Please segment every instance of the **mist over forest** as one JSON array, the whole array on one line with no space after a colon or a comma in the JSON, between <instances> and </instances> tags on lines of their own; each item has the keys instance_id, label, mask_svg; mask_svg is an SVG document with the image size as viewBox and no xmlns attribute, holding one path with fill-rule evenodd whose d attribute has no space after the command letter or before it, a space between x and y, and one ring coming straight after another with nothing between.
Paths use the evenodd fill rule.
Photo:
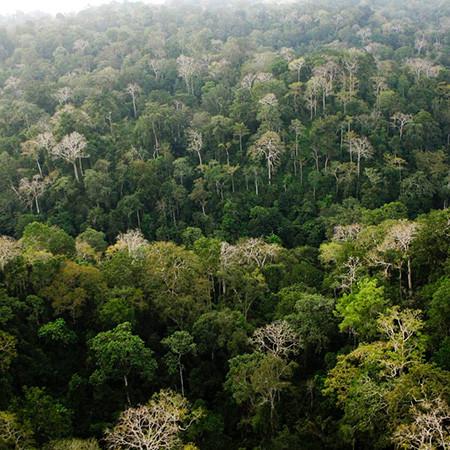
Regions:
<instances>
[{"instance_id":1,"label":"mist over forest","mask_svg":"<svg viewBox=\"0 0 450 450\"><path fill-rule=\"evenodd\" d=\"M0 16L0 450L341 450L450 450L450 5L449 1L355 0L301 2L173 1L158 5L135 2L113 3L72 13L21 13Z\"/></svg>"}]
</instances>

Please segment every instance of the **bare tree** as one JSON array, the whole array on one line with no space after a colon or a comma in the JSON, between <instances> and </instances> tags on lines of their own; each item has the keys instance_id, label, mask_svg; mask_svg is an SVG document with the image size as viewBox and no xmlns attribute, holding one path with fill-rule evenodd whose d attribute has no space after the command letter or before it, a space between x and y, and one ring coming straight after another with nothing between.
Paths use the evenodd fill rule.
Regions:
<instances>
[{"instance_id":1,"label":"bare tree","mask_svg":"<svg viewBox=\"0 0 450 450\"><path fill-rule=\"evenodd\" d=\"M300 57L289 62L288 66L289 70L295 71L297 75L297 82L300 82L300 77L301 69L304 67L305 63L305 59L302 57Z\"/></svg>"},{"instance_id":2,"label":"bare tree","mask_svg":"<svg viewBox=\"0 0 450 450\"><path fill-rule=\"evenodd\" d=\"M232 265L252 265L260 269L264 267L268 262L272 262L276 259L280 252L280 247L276 244L270 244L259 238L251 238L241 241L234 245L231 245L225 242L222 243L220 260L223 268Z\"/></svg>"},{"instance_id":3,"label":"bare tree","mask_svg":"<svg viewBox=\"0 0 450 450\"><path fill-rule=\"evenodd\" d=\"M10 261L20 254L20 246L19 242L8 236L0 236L0 268L2 272L9 261Z\"/></svg>"},{"instance_id":4,"label":"bare tree","mask_svg":"<svg viewBox=\"0 0 450 450\"><path fill-rule=\"evenodd\" d=\"M147 405L127 409L121 415L116 426L106 434L105 440L109 449L116 450L172 450L181 446L180 433L188 429L201 415L200 410L190 413L188 401L180 395L167 390L161 390Z\"/></svg>"},{"instance_id":5,"label":"bare tree","mask_svg":"<svg viewBox=\"0 0 450 450\"><path fill-rule=\"evenodd\" d=\"M202 134L198 131L194 129L190 128L186 131L188 141L188 145L187 149L192 152L196 153L199 159L199 164L201 168L203 165L202 159L201 152L203 145L203 141Z\"/></svg>"},{"instance_id":6,"label":"bare tree","mask_svg":"<svg viewBox=\"0 0 450 450\"><path fill-rule=\"evenodd\" d=\"M344 90L348 92L351 97L355 95L358 85L357 72L359 68L359 59L360 51L355 49L351 49L348 53L343 59L342 63L344 68L343 77Z\"/></svg>"},{"instance_id":7,"label":"bare tree","mask_svg":"<svg viewBox=\"0 0 450 450\"><path fill-rule=\"evenodd\" d=\"M412 274L412 270L410 248L418 230L418 223L402 220L392 226L388 232L382 245L383 250L387 251L392 250L399 252L401 257L399 264L400 277L401 273L403 259L406 259L407 265L407 274L408 290L411 295L413 287Z\"/></svg>"},{"instance_id":8,"label":"bare tree","mask_svg":"<svg viewBox=\"0 0 450 450\"><path fill-rule=\"evenodd\" d=\"M40 210L39 199L43 194L47 188L50 182L49 177L43 178L38 174L29 179L27 178L22 178L19 182L18 188L13 188L13 189L22 201L33 211L33 206L35 206L37 214L40 214Z\"/></svg>"},{"instance_id":9,"label":"bare tree","mask_svg":"<svg viewBox=\"0 0 450 450\"><path fill-rule=\"evenodd\" d=\"M427 399L412 406L411 409L412 422L408 424L403 424L399 426L394 434L393 439L394 443L400 448L406 448L414 450L439 449L446 450L450 449L450 428L449 424L450 418L450 409L447 403L441 397L431 400Z\"/></svg>"},{"instance_id":10,"label":"bare tree","mask_svg":"<svg viewBox=\"0 0 450 450\"><path fill-rule=\"evenodd\" d=\"M256 329L250 341L260 352L269 353L281 358L286 358L298 352L300 344L299 337L290 324L285 320L279 320L260 328Z\"/></svg>"},{"instance_id":11,"label":"bare tree","mask_svg":"<svg viewBox=\"0 0 450 450\"><path fill-rule=\"evenodd\" d=\"M180 55L177 59L178 72L180 76L184 79L188 93L194 94L194 76L198 73L199 69L199 65L195 59L191 57L183 55Z\"/></svg>"},{"instance_id":12,"label":"bare tree","mask_svg":"<svg viewBox=\"0 0 450 450\"><path fill-rule=\"evenodd\" d=\"M79 178L77 166L77 161L79 161L81 175L82 173L81 159L90 157L85 152L87 142L84 136L77 132L72 132L71 134L64 136L60 142L51 149L51 153L53 157L62 159L67 162L72 164L76 180L79 181Z\"/></svg>"},{"instance_id":13,"label":"bare tree","mask_svg":"<svg viewBox=\"0 0 450 450\"><path fill-rule=\"evenodd\" d=\"M409 58L406 62L406 66L414 73L416 80L420 80L424 76L427 78L432 78L438 75L440 70L440 66L434 65L431 61L419 58Z\"/></svg>"},{"instance_id":14,"label":"bare tree","mask_svg":"<svg viewBox=\"0 0 450 450\"><path fill-rule=\"evenodd\" d=\"M417 54L420 55L422 51L428 44L426 37L424 33L421 33L420 35L416 37L414 46L417 51Z\"/></svg>"},{"instance_id":15,"label":"bare tree","mask_svg":"<svg viewBox=\"0 0 450 450\"><path fill-rule=\"evenodd\" d=\"M58 102L60 106L65 104L69 102L73 95L73 90L69 87L66 86L59 89L55 92L53 96Z\"/></svg>"},{"instance_id":16,"label":"bare tree","mask_svg":"<svg viewBox=\"0 0 450 450\"><path fill-rule=\"evenodd\" d=\"M347 139L348 146L348 150L350 154L350 158L352 161L352 155L356 153L357 165L357 175L359 179L361 169L361 160L370 158L373 154L373 149L371 144L367 137L359 137L353 133Z\"/></svg>"},{"instance_id":17,"label":"bare tree","mask_svg":"<svg viewBox=\"0 0 450 450\"><path fill-rule=\"evenodd\" d=\"M379 329L384 335L387 340L387 345L391 352L391 358L386 358L383 362L387 376L393 378L399 376L408 368L417 363L418 354L423 352L421 340L417 338L424 326L424 322L421 319L421 311L417 310L409 309L400 310L399 306L395 306L386 313L381 315L377 321Z\"/></svg>"},{"instance_id":18,"label":"bare tree","mask_svg":"<svg viewBox=\"0 0 450 450\"><path fill-rule=\"evenodd\" d=\"M37 135L35 140L36 140L37 145L48 152L52 152L51 151L56 144L55 138L51 132L46 131Z\"/></svg>"},{"instance_id":19,"label":"bare tree","mask_svg":"<svg viewBox=\"0 0 450 450\"><path fill-rule=\"evenodd\" d=\"M32 158L36 162L39 173L42 178L43 174L42 169L40 162L40 148L36 140L28 140L22 143L21 144L21 151L22 155Z\"/></svg>"},{"instance_id":20,"label":"bare tree","mask_svg":"<svg viewBox=\"0 0 450 450\"><path fill-rule=\"evenodd\" d=\"M391 117L391 122L393 126L399 130L400 140L402 139L403 134L405 126L409 123L412 122L412 116L411 114L407 114L400 112L395 112Z\"/></svg>"},{"instance_id":21,"label":"bare tree","mask_svg":"<svg viewBox=\"0 0 450 450\"><path fill-rule=\"evenodd\" d=\"M134 116L136 119L137 115L136 98L137 96L141 90L140 86L136 83L130 83L129 85L128 83L126 90L128 94L132 97L133 108Z\"/></svg>"},{"instance_id":22,"label":"bare tree","mask_svg":"<svg viewBox=\"0 0 450 450\"><path fill-rule=\"evenodd\" d=\"M273 173L280 162L281 156L284 151L284 146L278 134L273 131L268 131L262 135L250 149L250 156L254 159L265 158L267 166L269 184L271 184L272 176Z\"/></svg>"},{"instance_id":23,"label":"bare tree","mask_svg":"<svg viewBox=\"0 0 450 450\"><path fill-rule=\"evenodd\" d=\"M116 241L115 248L119 249L123 249L127 250L130 256L135 257L141 256L143 250L148 243L148 242L144 237L141 231L137 229L133 230L129 230L125 233L119 234Z\"/></svg>"},{"instance_id":24,"label":"bare tree","mask_svg":"<svg viewBox=\"0 0 450 450\"><path fill-rule=\"evenodd\" d=\"M313 76L308 81L306 85L305 97L308 107L310 111L310 119L312 120L317 114L318 95L320 90L321 82L317 76Z\"/></svg>"},{"instance_id":25,"label":"bare tree","mask_svg":"<svg viewBox=\"0 0 450 450\"><path fill-rule=\"evenodd\" d=\"M355 223L348 225L338 225L334 227L333 232L333 240L340 242L352 241L356 239L362 228L361 224Z\"/></svg>"}]
</instances>

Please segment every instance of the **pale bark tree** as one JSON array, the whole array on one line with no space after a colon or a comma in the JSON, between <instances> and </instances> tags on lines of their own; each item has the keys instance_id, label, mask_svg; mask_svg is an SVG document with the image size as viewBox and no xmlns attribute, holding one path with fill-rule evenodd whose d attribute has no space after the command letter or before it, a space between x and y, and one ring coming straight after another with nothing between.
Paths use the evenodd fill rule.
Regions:
<instances>
[{"instance_id":1,"label":"pale bark tree","mask_svg":"<svg viewBox=\"0 0 450 450\"><path fill-rule=\"evenodd\" d=\"M141 90L140 86L136 83L132 83L128 84L126 89L127 93L131 96L132 100L133 106L134 117L137 118L137 112L136 99Z\"/></svg>"},{"instance_id":2,"label":"pale bark tree","mask_svg":"<svg viewBox=\"0 0 450 450\"><path fill-rule=\"evenodd\" d=\"M42 178L43 175L42 168L40 162L40 147L36 141L37 140L27 140L21 144L21 153L25 156L33 159L36 163L39 173Z\"/></svg>"},{"instance_id":3,"label":"pale bark tree","mask_svg":"<svg viewBox=\"0 0 450 450\"><path fill-rule=\"evenodd\" d=\"M410 367L416 364L418 359L422 355L424 350L421 340L417 338L424 326L424 322L421 319L421 311L409 309L401 310L396 306L381 316L377 321L379 329L384 335L387 340L387 345L390 352L390 358L387 358L382 362L385 367L385 372L388 377L395 378L404 373Z\"/></svg>"},{"instance_id":4,"label":"pale bark tree","mask_svg":"<svg viewBox=\"0 0 450 450\"><path fill-rule=\"evenodd\" d=\"M293 157L294 174L297 175L297 163L300 163L300 181L303 185L303 165L301 162L301 158L299 158L299 142L300 138L305 131L304 125L297 119L292 119L290 126L290 131L294 133L294 159Z\"/></svg>"},{"instance_id":5,"label":"pale bark tree","mask_svg":"<svg viewBox=\"0 0 450 450\"><path fill-rule=\"evenodd\" d=\"M194 94L194 80L195 76L198 72L200 67L198 62L194 58L184 55L180 55L177 59L178 72L180 76L185 82L188 94Z\"/></svg>"},{"instance_id":6,"label":"pale bark tree","mask_svg":"<svg viewBox=\"0 0 450 450\"><path fill-rule=\"evenodd\" d=\"M189 128L186 133L187 135L188 144L187 149L192 152L196 153L198 157L200 167L204 166L203 165L201 152L203 145L203 138L201 133L195 129Z\"/></svg>"},{"instance_id":7,"label":"pale bark tree","mask_svg":"<svg viewBox=\"0 0 450 450\"><path fill-rule=\"evenodd\" d=\"M38 146L38 147L43 149L48 153L50 153L53 148L56 144L55 138L51 132L46 131L46 132L41 133L36 136L35 140Z\"/></svg>"},{"instance_id":8,"label":"pale bark tree","mask_svg":"<svg viewBox=\"0 0 450 450\"><path fill-rule=\"evenodd\" d=\"M305 64L305 60L302 56L289 62L288 66L289 70L294 71L296 72L297 78L297 82L300 82L300 77L301 71Z\"/></svg>"},{"instance_id":9,"label":"pale bark tree","mask_svg":"<svg viewBox=\"0 0 450 450\"><path fill-rule=\"evenodd\" d=\"M282 47L279 52L281 57L287 61L289 63L295 59L295 53L293 49L289 47Z\"/></svg>"},{"instance_id":10,"label":"pale bark tree","mask_svg":"<svg viewBox=\"0 0 450 450\"><path fill-rule=\"evenodd\" d=\"M55 92L53 96L58 102L60 106L65 104L69 102L73 96L73 92L71 88L66 86L59 89Z\"/></svg>"},{"instance_id":11,"label":"pale bark tree","mask_svg":"<svg viewBox=\"0 0 450 450\"><path fill-rule=\"evenodd\" d=\"M267 166L269 184L271 184L272 176L277 167L280 162L281 157L284 151L284 146L279 135L273 131L268 131L262 135L250 149L250 157L256 160L264 156Z\"/></svg>"},{"instance_id":12,"label":"pale bark tree","mask_svg":"<svg viewBox=\"0 0 450 450\"><path fill-rule=\"evenodd\" d=\"M106 434L105 441L110 450L172 450L181 446L180 433L187 430L193 423L201 417L201 411L197 410L191 413L188 401L180 395L167 390L162 390L146 405L128 409L122 413L116 426Z\"/></svg>"},{"instance_id":13,"label":"pale bark tree","mask_svg":"<svg viewBox=\"0 0 450 450\"><path fill-rule=\"evenodd\" d=\"M250 341L260 352L272 354L283 359L295 354L299 351L300 343L299 337L291 325L286 320L279 320L256 329Z\"/></svg>"},{"instance_id":14,"label":"pale bark tree","mask_svg":"<svg viewBox=\"0 0 450 450\"><path fill-rule=\"evenodd\" d=\"M343 78L344 90L348 92L351 97L355 96L358 85L358 81L357 74L359 67L359 58L360 52L355 49L351 49L345 57L344 57L342 62L344 70L343 73Z\"/></svg>"},{"instance_id":15,"label":"pale bark tree","mask_svg":"<svg viewBox=\"0 0 450 450\"><path fill-rule=\"evenodd\" d=\"M68 135L64 136L62 140L51 149L51 153L53 157L61 159L71 164L72 164L76 180L79 181L79 176L77 166L77 161L79 162L81 174L83 175L81 163L81 159L90 157L86 153L87 142L84 136L77 132L73 132Z\"/></svg>"},{"instance_id":16,"label":"pale bark tree","mask_svg":"<svg viewBox=\"0 0 450 450\"><path fill-rule=\"evenodd\" d=\"M423 77L429 78L433 78L438 76L440 70L440 66L434 65L431 61L419 58L409 58L406 62L406 66L413 72L417 81L418 81Z\"/></svg>"},{"instance_id":17,"label":"pale bark tree","mask_svg":"<svg viewBox=\"0 0 450 450\"><path fill-rule=\"evenodd\" d=\"M74 42L73 49L73 50L81 54L84 54L85 50L89 47L89 42L83 39L78 39Z\"/></svg>"},{"instance_id":18,"label":"pale bark tree","mask_svg":"<svg viewBox=\"0 0 450 450\"><path fill-rule=\"evenodd\" d=\"M399 130L400 141L401 140L404 132L405 127L407 124L412 122L413 118L414 117L410 114L406 114L401 112L395 112L391 117L391 122L393 126Z\"/></svg>"},{"instance_id":19,"label":"pale bark tree","mask_svg":"<svg viewBox=\"0 0 450 450\"><path fill-rule=\"evenodd\" d=\"M220 259L222 267L226 269L228 266L235 265L254 266L260 269L262 269L267 263L272 262L278 257L281 249L277 244L270 244L259 238L250 238L245 240L241 241L234 245L229 244L225 242L222 242Z\"/></svg>"},{"instance_id":20,"label":"pale bark tree","mask_svg":"<svg viewBox=\"0 0 450 450\"><path fill-rule=\"evenodd\" d=\"M412 422L407 424L403 424L398 427L393 436L394 443L400 448L407 448L413 450L428 450L439 449L446 450L450 449L450 408L442 398L438 397L432 400L426 399L412 406L411 409Z\"/></svg>"},{"instance_id":21,"label":"pale bark tree","mask_svg":"<svg viewBox=\"0 0 450 450\"><path fill-rule=\"evenodd\" d=\"M39 199L44 193L50 183L49 177L43 178L38 174L29 179L27 178L22 178L19 182L18 187L13 189L22 201L33 211L33 208L35 205L37 214L40 214L40 210Z\"/></svg>"},{"instance_id":22,"label":"pale bark tree","mask_svg":"<svg viewBox=\"0 0 450 450\"><path fill-rule=\"evenodd\" d=\"M355 240L358 236L362 229L361 225L357 223L354 223L349 225L338 225L334 227L333 232L333 240L339 242L344 242L351 241Z\"/></svg>"},{"instance_id":23,"label":"pale bark tree","mask_svg":"<svg viewBox=\"0 0 450 450\"><path fill-rule=\"evenodd\" d=\"M380 106L380 96L383 91L387 90L388 86L385 77L381 76L375 76L371 78L375 92L376 100L376 106L378 110Z\"/></svg>"},{"instance_id":24,"label":"pale bark tree","mask_svg":"<svg viewBox=\"0 0 450 450\"><path fill-rule=\"evenodd\" d=\"M351 132L347 139L348 146L348 150L350 154L350 160L352 163L352 155L355 154L356 156L357 176L360 177L361 167L361 159L370 159L373 155L373 148L369 140L365 137L360 137Z\"/></svg>"},{"instance_id":25,"label":"pale bark tree","mask_svg":"<svg viewBox=\"0 0 450 450\"><path fill-rule=\"evenodd\" d=\"M358 279L358 274L360 270L363 266L361 261L359 257L350 256L347 260L343 265L345 272L340 276L340 280L339 288L343 290L348 290L352 291L353 286Z\"/></svg>"},{"instance_id":26,"label":"pale bark tree","mask_svg":"<svg viewBox=\"0 0 450 450\"><path fill-rule=\"evenodd\" d=\"M325 114L326 100L333 92L334 85L334 81L338 72L338 66L333 60L329 60L324 64L313 69L313 73L315 77L317 77L319 85L322 95L322 110Z\"/></svg>"},{"instance_id":27,"label":"pale bark tree","mask_svg":"<svg viewBox=\"0 0 450 450\"><path fill-rule=\"evenodd\" d=\"M406 259L407 267L407 280L409 293L412 294L413 284L412 273L411 254L410 250L412 242L416 236L418 229L418 224L414 222L410 222L406 220L401 220L392 226L388 232L382 245L383 250L387 251L392 250L399 252L401 257L399 263L400 276L401 276L402 264L403 260Z\"/></svg>"},{"instance_id":28,"label":"pale bark tree","mask_svg":"<svg viewBox=\"0 0 450 450\"><path fill-rule=\"evenodd\" d=\"M310 117L311 121L317 114L318 96L320 90L321 82L317 76L313 76L308 81L306 85L305 98L307 104L310 112Z\"/></svg>"},{"instance_id":29,"label":"pale bark tree","mask_svg":"<svg viewBox=\"0 0 450 450\"><path fill-rule=\"evenodd\" d=\"M417 55L418 53L419 57L422 51L428 44L428 42L424 33L422 33L416 37L414 46L417 51Z\"/></svg>"},{"instance_id":30,"label":"pale bark tree","mask_svg":"<svg viewBox=\"0 0 450 450\"><path fill-rule=\"evenodd\" d=\"M147 246L148 242L144 237L141 231L137 229L133 230L128 230L127 232L119 234L117 238L116 243L114 247L119 250L126 250L130 256L134 257L134 258L142 256L146 246Z\"/></svg>"},{"instance_id":31,"label":"pale bark tree","mask_svg":"<svg viewBox=\"0 0 450 450\"><path fill-rule=\"evenodd\" d=\"M154 74L156 81L159 81L162 72L166 61L162 59L151 58L149 61L149 65L151 68Z\"/></svg>"},{"instance_id":32,"label":"pale bark tree","mask_svg":"<svg viewBox=\"0 0 450 450\"><path fill-rule=\"evenodd\" d=\"M20 243L12 238L8 236L0 236L0 270L3 271L5 267L8 263L10 261L19 255L21 250Z\"/></svg>"}]
</instances>

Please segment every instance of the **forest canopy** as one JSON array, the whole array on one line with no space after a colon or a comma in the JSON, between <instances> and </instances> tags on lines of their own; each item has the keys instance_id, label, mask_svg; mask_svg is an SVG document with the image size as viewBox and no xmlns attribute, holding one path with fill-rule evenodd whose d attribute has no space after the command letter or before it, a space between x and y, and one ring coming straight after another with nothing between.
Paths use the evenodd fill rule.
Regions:
<instances>
[{"instance_id":1,"label":"forest canopy","mask_svg":"<svg viewBox=\"0 0 450 450\"><path fill-rule=\"evenodd\" d=\"M290 449L450 449L450 70L450 4L446 1L318 1L285 4L175 1L160 5L114 3L68 15L22 14L0 18L0 449L34 450L165 449L169 450Z\"/></svg>"}]
</instances>

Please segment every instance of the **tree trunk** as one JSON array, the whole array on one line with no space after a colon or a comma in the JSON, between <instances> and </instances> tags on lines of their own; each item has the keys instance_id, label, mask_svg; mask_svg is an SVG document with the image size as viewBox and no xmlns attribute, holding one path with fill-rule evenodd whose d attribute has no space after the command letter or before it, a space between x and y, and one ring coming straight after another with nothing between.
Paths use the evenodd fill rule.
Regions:
<instances>
[{"instance_id":1,"label":"tree trunk","mask_svg":"<svg viewBox=\"0 0 450 450\"><path fill-rule=\"evenodd\" d=\"M411 259L409 256L407 262L408 276L408 288L409 296L413 295L412 294L413 288L412 274Z\"/></svg>"},{"instance_id":2,"label":"tree trunk","mask_svg":"<svg viewBox=\"0 0 450 450\"><path fill-rule=\"evenodd\" d=\"M37 213L38 214L40 214L40 209L37 195L35 198L35 202Z\"/></svg>"},{"instance_id":3,"label":"tree trunk","mask_svg":"<svg viewBox=\"0 0 450 450\"><path fill-rule=\"evenodd\" d=\"M73 166L75 177L77 182L79 182L79 177L77 168L76 163L76 161L73 162Z\"/></svg>"},{"instance_id":4,"label":"tree trunk","mask_svg":"<svg viewBox=\"0 0 450 450\"><path fill-rule=\"evenodd\" d=\"M39 173L42 178L43 175L42 170L39 160L39 158L36 158L36 161Z\"/></svg>"},{"instance_id":5,"label":"tree trunk","mask_svg":"<svg viewBox=\"0 0 450 450\"><path fill-rule=\"evenodd\" d=\"M181 391L183 398L185 394L184 386L183 371L182 365L180 359L178 362L179 370L179 372L181 388Z\"/></svg>"},{"instance_id":6,"label":"tree trunk","mask_svg":"<svg viewBox=\"0 0 450 450\"><path fill-rule=\"evenodd\" d=\"M134 118L137 118L137 112L136 105L135 96L133 92L132 95L133 108L134 114Z\"/></svg>"},{"instance_id":7,"label":"tree trunk","mask_svg":"<svg viewBox=\"0 0 450 450\"><path fill-rule=\"evenodd\" d=\"M131 405L131 402L128 387L128 380L126 375L124 375L123 380L124 378L124 383L126 396L128 405Z\"/></svg>"}]
</instances>

